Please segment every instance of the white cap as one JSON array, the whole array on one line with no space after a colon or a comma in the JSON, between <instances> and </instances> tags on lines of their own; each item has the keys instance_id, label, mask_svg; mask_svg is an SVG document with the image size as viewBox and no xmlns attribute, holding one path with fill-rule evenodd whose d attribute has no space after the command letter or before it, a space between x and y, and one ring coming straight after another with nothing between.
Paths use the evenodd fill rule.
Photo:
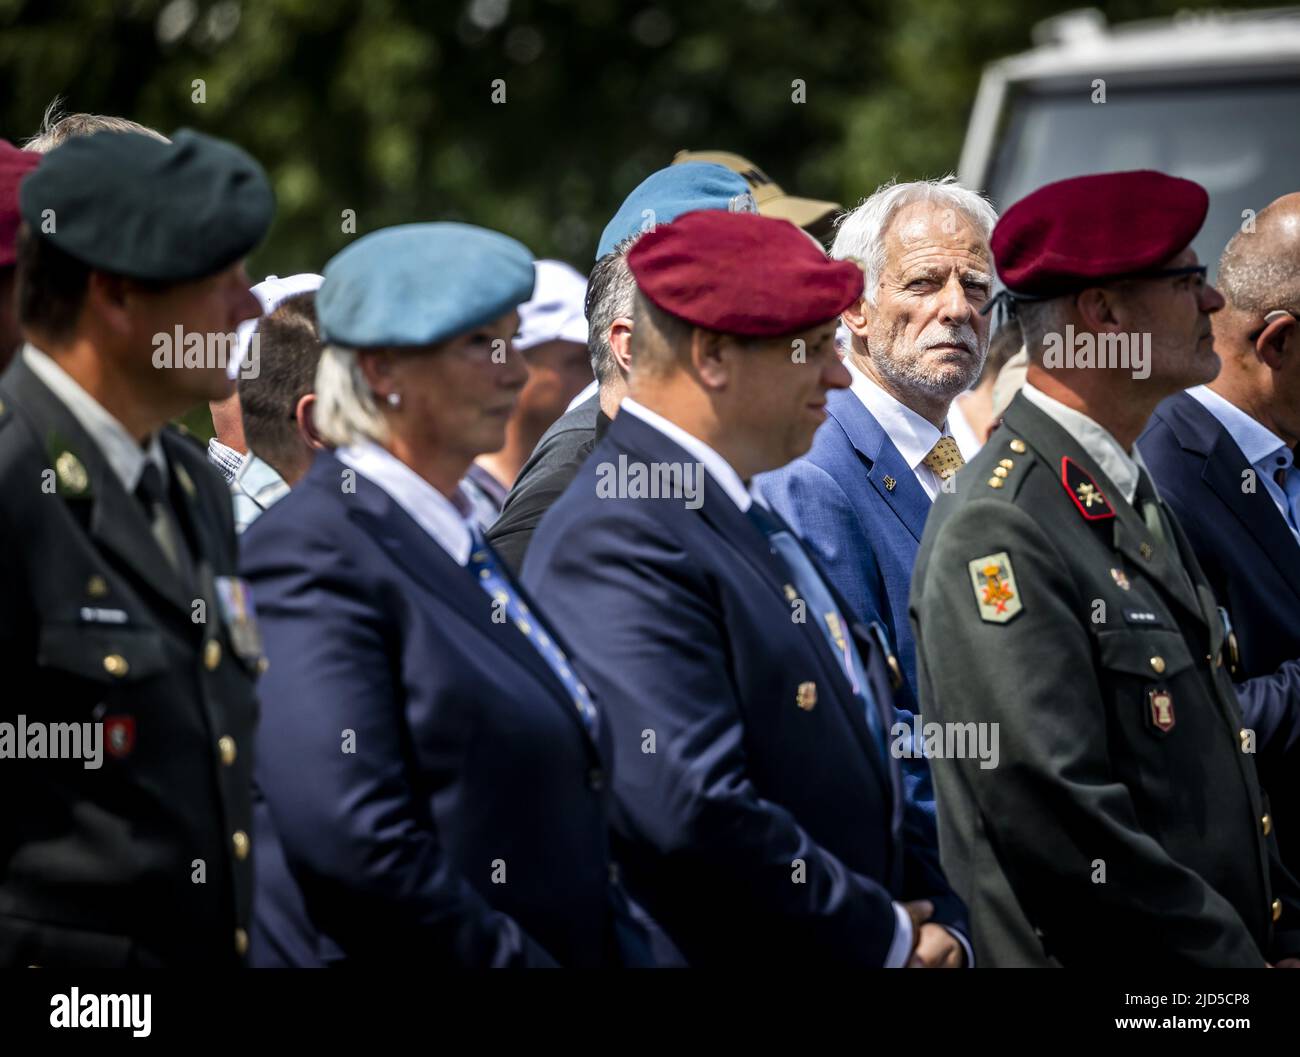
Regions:
<instances>
[{"instance_id":1,"label":"white cap","mask_svg":"<svg viewBox=\"0 0 1300 1057\"><path fill-rule=\"evenodd\" d=\"M253 335L261 319L273 312L286 300L296 295L317 290L323 282L323 276L313 273L300 273L282 279L273 275L252 287L251 291L258 299L262 308L263 316L246 320L239 324L237 331L238 346L236 355L227 364L227 375L232 380L238 377L246 359Z\"/></svg>"},{"instance_id":2,"label":"white cap","mask_svg":"<svg viewBox=\"0 0 1300 1057\"><path fill-rule=\"evenodd\" d=\"M513 346L522 351L557 339L587 345L588 329L585 314L586 280L577 270L564 262L553 260L534 261L536 279L533 297L519 307L520 319L519 335Z\"/></svg>"}]
</instances>

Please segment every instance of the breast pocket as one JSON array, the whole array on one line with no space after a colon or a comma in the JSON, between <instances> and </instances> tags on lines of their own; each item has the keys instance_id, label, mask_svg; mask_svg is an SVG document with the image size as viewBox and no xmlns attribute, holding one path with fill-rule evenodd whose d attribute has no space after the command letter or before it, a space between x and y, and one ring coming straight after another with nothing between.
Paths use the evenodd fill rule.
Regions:
<instances>
[{"instance_id":1,"label":"breast pocket","mask_svg":"<svg viewBox=\"0 0 1300 1057\"><path fill-rule=\"evenodd\" d=\"M1117 778L1129 788L1134 806L1145 828L1169 847L1196 840L1189 820L1201 816L1205 791L1197 786L1198 750L1207 722L1213 722L1209 704L1195 678L1193 654L1178 631L1145 628L1098 632L1099 664L1111 714L1108 740L1112 767Z\"/></svg>"},{"instance_id":2,"label":"breast pocket","mask_svg":"<svg viewBox=\"0 0 1300 1057\"><path fill-rule=\"evenodd\" d=\"M168 663L162 634L153 628L92 626L69 624L47 624L41 628L38 638L37 663L42 684L38 692L44 699L33 704L60 704L85 701L92 704L137 692L142 683L167 671Z\"/></svg>"}]
</instances>

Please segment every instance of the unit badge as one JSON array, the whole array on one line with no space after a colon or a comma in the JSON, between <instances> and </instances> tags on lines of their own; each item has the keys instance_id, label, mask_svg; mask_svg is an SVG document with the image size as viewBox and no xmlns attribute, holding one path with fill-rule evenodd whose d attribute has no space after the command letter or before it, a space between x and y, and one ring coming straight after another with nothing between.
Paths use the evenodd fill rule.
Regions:
<instances>
[{"instance_id":1,"label":"unit badge","mask_svg":"<svg viewBox=\"0 0 1300 1057\"><path fill-rule=\"evenodd\" d=\"M968 567L981 619L993 623L1007 623L1023 609L1009 556L1005 551L978 558L968 563Z\"/></svg>"},{"instance_id":2,"label":"unit badge","mask_svg":"<svg viewBox=\"0 0 1300 1057\"><path fill-rule=\"evenodd\" d=\"M135 746L136 734L135 721L133 717L124 715L110 715L103 718L104 749L113 757L121 759L129 755Z\"/></svg>"},{"instance_id":3,"label":"unit badge","mask_svg":"<svg viewBox=\"0 0 1300 1057\"><path fill-rule=\"evenodd\" d=\"M1151 722L1154 727L1166 734L1175 727L1175 717L1172 696L1167 689L1151 689L1148 694L1148 700Z\"/></svg>"}]
</instances>

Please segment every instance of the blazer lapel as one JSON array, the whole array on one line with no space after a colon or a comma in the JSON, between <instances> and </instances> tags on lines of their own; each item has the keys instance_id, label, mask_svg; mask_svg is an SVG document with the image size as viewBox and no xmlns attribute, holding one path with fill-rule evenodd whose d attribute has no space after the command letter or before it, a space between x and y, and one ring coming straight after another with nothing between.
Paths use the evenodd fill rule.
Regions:
<instances>
[{"instance_id":1,"label":"blazer lapel","mask_svg":"<svg viewBox=\"0 0 1300 1057\"><path fill-rule=\"evenodd\" d=\"M715 480L710 476L698 513L718 536L758 573L788 613L790 602L787 586L794 591L763 532L736 505ZM631 458L665 462L691 461L693 457L669 438L630 415L620 415L611 427L613 437ZM893 795L893 780L890 773L887 746L873 747L871 734L857 698L850 693L836 693L836 697L846 712L865 753L874 761L883 759L884 769L874 768L885 794ZM806 624L825 675L834 673L849 687L841 659L834 653L821 630ZM810 553L810 559L824 581L846 624L846 633L852 633L854 625L851 613ZM772 511L773 517L796 539L800 538L779 515ZM891 716L882 729L888 733ZM820 619L817 614L808 614L811 620Z\"/></svg>"},{"instance_id":2,"label":"blazer lapel","mask_svg":"<svg viewBox=\"0 0 1300 1057\"><path fill-rule=\"evenodd\" d=\"M410 577L443 600L456 613L495 647L503 650L536 676L551 691L550 695L594 750L595 746L570 695L534 646L511 624L493 623L491 601L470 575L381 488L357 474L356 493L342 498L349 516L363 525L374 539ZM330 454L322 452L312 465L311 476L327 481L326 487L335 492L343 464Z\"/></svg>"},{"instance_id":3,"label":"blazer lapel","mask_svg":"<svg viewBox=\"0 0 1300 1057\"><path fill-rule=\"evenodd\" d=\"M98 544L113 554L134 576L137 581L164 601L189 615L192 603L154 536L142 506L128 493L95 442L85 432L74 415L28 367L20 355L5 375L19 409L30 418L53 466L64 451L73 455L85 468L88 486L81 494L64 493L65 500Z\"/></svg>"},{"instance_id":4,"label":"blazer lapel","mask_svg":"<svg viewBox=\"0 0 1300 1057\"><path fill-rule=\"evenodd\" d=\"M903 524L919 544L932 503L912 470L876 419L851 390L838 390L828 394L828 412L842 428L853 446L868 465L868 479L886 505Z\"/></svg>"},{"instance_id":5,"label":"blazer lapel","mask_svg":"<svg viewBox=\"0 0 1300 1057\"><path fill-rule=\"evenodd\" d=\"M1248 494L1242 488L1243 474L1250 467L1227 431L1220 426L1212 449L1205 459L1202 476L1207 486L1253 538L1286 583L1300 598L1300 548L1270 496L1262 485L1257 484L1254 493Z\"/></svg>"}]
</instances>

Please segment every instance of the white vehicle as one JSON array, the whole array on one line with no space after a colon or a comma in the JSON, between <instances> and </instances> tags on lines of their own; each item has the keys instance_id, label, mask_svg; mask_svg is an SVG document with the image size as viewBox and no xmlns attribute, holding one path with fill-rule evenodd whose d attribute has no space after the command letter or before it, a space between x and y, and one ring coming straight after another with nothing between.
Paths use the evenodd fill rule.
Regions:
<instances>
[{"instance_id":1,"label":"white vehicle","mask_svg":"<svg viewBox=\"0 0 1300 1057\"><path fill-rule=\"evenodd\" d=\"M1210 214L1193 247L1213 275L1224 244L1250 217L1280 195L1300 190L1300 7L1246 12L1194 12L1168 19L1109 26L1097 9L1078 10L1043 22L1034 28L1035 50L994 62L985 70L971 117L960 163L961 182L986 191L1000 210L1047 182L1085 173L1150 168L1195 180L1210 191Z\"/></svg>"}]
</instances>

